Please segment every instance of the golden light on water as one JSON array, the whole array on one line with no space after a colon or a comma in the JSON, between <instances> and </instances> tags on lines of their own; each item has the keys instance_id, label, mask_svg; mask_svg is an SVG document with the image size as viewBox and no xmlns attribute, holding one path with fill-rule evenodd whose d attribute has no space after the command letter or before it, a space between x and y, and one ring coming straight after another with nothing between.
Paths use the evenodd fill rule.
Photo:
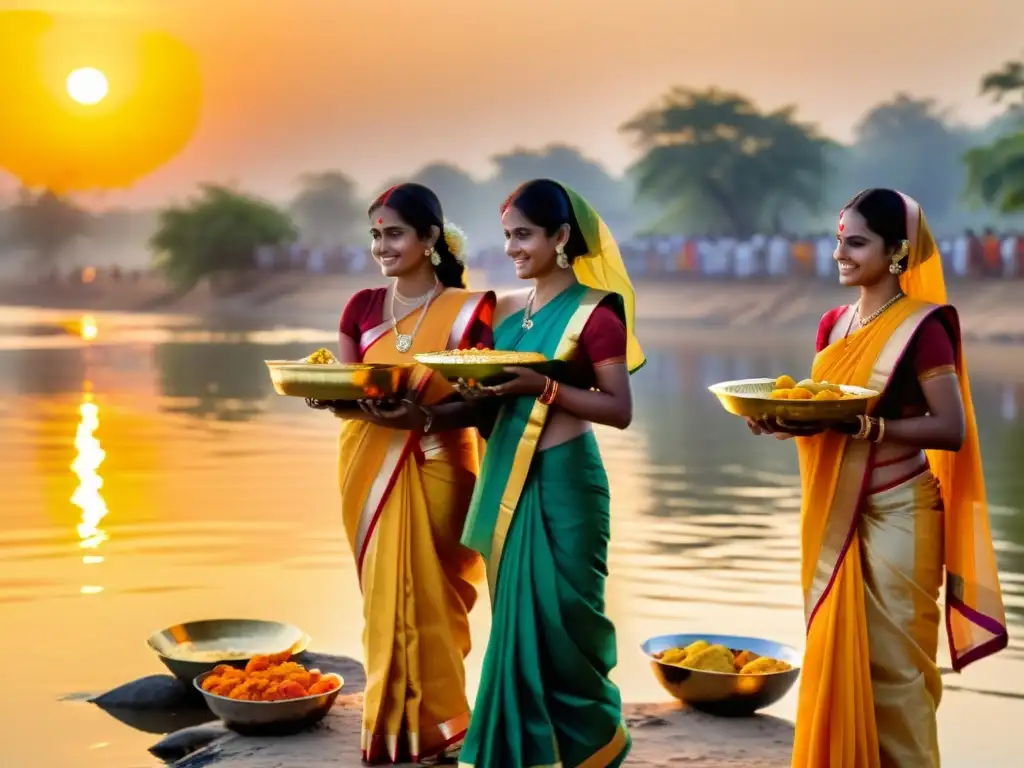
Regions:
<instances>
[{"instance_id":1,"label":"golden light on water","mask_svg":"<svg viewBox=\"0 0 1024 768\"><path fill-rule=\"evenodd\" d=\"M84 315L79 322L79 332L82 339L87 341L91 341L97 338L98 334L98 326L93 315Z\"/></svg>"},{"instance_id":2,"label":"golden light on water","mask_svg":"<svg viewBox=\"0 0 1024 768\"><path fill-rule=\"evenodd\" d=\"M98 104L106 97L109 91L109 84L106 75L101 71L92 67L84 67L73 70L66 79L66 90L71 99L80 104L87 106Z\"/></svg>"},{"instance_id":3,"label":"golden light on water","mask_svg":"<svg viewBox=\"0 0 1024 768\"><path fill-rule=\"evenodd\" d=\"M99 525L109 512L101 493L103 482L98 470L105 458L105 453L95 433L99 425L99 410L89 391L83 393L83 400L79 407L80 418L75 437L76 456L70 467L80 482L69 500L81 510L81 518L77 528L81 549L96 550L109 536ZM94 553L83 555L83 563L88 565L103 563L103 557ZM101 586L82 586L81 594L95 594L103 590Z\"/></svg>"}]
</instances>

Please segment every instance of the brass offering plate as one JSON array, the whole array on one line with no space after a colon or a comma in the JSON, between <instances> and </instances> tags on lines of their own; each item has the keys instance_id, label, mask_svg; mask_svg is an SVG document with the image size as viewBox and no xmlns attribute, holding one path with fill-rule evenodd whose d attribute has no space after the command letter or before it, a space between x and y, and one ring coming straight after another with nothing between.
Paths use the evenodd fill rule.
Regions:
<instances>
[{"instance_id":1,"label":"brass offering plate","mask_svg":"<svg viewBox=\"0 0 1024 768\"><path fill-rule=\"evenodd\" d=\"M469 349L471 350L450 350L439 352L418 354L414 356L417 363L429 368L450 381L462 380L468 382L492 384L511 377L503 370L507 367L512 366L532 368L548 375L552 375L560 365L559 361L550 361L541 353L494 350Z\"/></svg>"},{"instance_id":2,"label":"brass offering plate","mask_svg":"<svg viewBox=\"0 0 1024 768\"><path fill-rule=\"evenodd\" d=\"M315 363L275 360L267 360L267 365L275 391L281 395L322 400L352 401L367 398L387 398L399 395L409 366L362 363Z\"/></svg>"},{"instance_id":3,"label":"brass offering plate","mask_svg":"<svg viewBox=\"0 0 1024 768\"><path fill-rule=\"evenodd\" d=\"M776 379L758 378L723 382L708 388L718 399L724 409L733 415L756 420L768 418L785 421L804 422L822 421L826 422L843 421L866 413L869 403L880 394L873 390L854 386L838 385L844 398L833 400L815 400L773 399L771 395L775 388Z\"/></svg>"}]
</instances>

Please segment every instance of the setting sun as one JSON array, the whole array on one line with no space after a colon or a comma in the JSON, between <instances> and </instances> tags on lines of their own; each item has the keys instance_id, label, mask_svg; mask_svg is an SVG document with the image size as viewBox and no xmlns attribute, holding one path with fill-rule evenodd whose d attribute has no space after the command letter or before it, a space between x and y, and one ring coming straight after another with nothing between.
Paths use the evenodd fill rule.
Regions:
<instances>
[{"instance_id":1,"label":"setting sun","mask_svg":"<svg viewBox=\"0 0 1024 768\"><path fill-rule=\"evenodd\" d=\"M104 73L94 68L88 67L77 69L70 73L67 79L66 84L68 95L75 101L83 105L95 105L106 97L109 87L107 79Z\"/></svg>"}]
</instances>

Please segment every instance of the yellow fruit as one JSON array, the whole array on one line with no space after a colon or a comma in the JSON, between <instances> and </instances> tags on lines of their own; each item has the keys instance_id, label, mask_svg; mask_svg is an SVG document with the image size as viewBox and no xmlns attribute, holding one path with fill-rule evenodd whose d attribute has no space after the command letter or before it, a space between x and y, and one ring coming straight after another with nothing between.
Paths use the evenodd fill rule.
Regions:
<instances>
[{"instance_id":1,"label":"yellow fruit","mask_svg":"<svg viewBox=\"0 0 1024 768\"><path fill-rule=\"evenodd\" d=\"M809 391L812 395L816 394L821 389L821 385L808 378L800 381L795 386L795 388L800 388Z\"/></svg>"},{"instance_id":2,"label":"yellow fruit","mask_svg":"<svg viewBox=\"0 0 1024 768\"><path fill-rule=\"evenodd\" d=\"M789 399L794 400L809 400L813 399L815 393L803 386L799 386L791 390Z\"/></svg>"},{"instance_id":3,"label":"yellow fruit","mask_svg":"<svg viewBox=\"0 0 1024 768\"><path fill-rule=\"evenodd\" d=\"M785 374L778 377L775 382L774 387L776 389L791 389L796 386L796 381L790 376Z\"/></svg>"},{"instance_id":4,"label":"yellow fruit","mask_svg":"<svg viewBox=\"0 0 1024 768\"><path fill-rule=\"evenodd\" d=\"M784 389L777 389L773 390L770 394L771 399L779 400L783 400L790 399L792 389L786 388Z\"/></svg>"},{"instance_id":5,"label":"yellow fruit","mask_svg":"<svg viewBox=\"0 0 1024 768\"><path fill-rule=\"evenodd\" d=\"M686 657L700 652L708 648L710 645L706 640L697 640L684 649Z\"/></svg>"},{"instance_id":6,"label":"yellow fruit","mask_svg":"<svg viewBox=\"0 0 1024 768\"><path fill-rule=\"evenodd\" d=\"M841 395L833 390L823 389L812 398L817 401L835 401L841 399Z\"/></svg>"}]
</instances>

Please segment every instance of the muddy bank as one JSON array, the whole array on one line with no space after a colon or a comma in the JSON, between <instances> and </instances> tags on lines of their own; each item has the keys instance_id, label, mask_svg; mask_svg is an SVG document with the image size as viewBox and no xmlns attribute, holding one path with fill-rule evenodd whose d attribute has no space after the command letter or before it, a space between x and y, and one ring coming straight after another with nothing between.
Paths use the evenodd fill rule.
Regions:
<instances>
[{"instance_id":1,"label":"muddy bank","mask_svg":"<svg viewBox=\"0 0 1024 768\"><path fill-rule=\"evenodd\" d=\"M731 720L719 719L669 704L626 705L625 712L633 740L633 750L624 765L651 768L685 765L694 768L787 768L790 763L793 727L789 722L768 716ZM176 768L202 768L207 765L222 768L279 768L286 766L309 768L329 768L360 765L359 740L361 695L340 696L329 716L315 729L295 736L278 738L249 738L229 734L172 765Z\"/></svg>"},{"instance_id":2,"label":"muddy bank","mask_svg":"<svg viewBox=\"0 0 1024 768\"><path fill-rule=\"evenodd\" d=\"M245 737L226 730L213 716L191 686L165 674L153 675L135 680L87 700L128 725L157 734L168 731L147 725L172 715L178 729L151 745L150 751L175 768L283 768L322 768L360 765L361 706L365 677L361 664L351 658L308 652L299 659L308 666L341 674L346 681L342 693L324 720L309 730L292 736ZM793 734L793 723L767 715L738 719L722 719L691 710L677 703L626 704L624 712L634 743L626 765L655 767L683 765L707 768L783 768L789 765Z\"/></svg>"}]
</instances>

